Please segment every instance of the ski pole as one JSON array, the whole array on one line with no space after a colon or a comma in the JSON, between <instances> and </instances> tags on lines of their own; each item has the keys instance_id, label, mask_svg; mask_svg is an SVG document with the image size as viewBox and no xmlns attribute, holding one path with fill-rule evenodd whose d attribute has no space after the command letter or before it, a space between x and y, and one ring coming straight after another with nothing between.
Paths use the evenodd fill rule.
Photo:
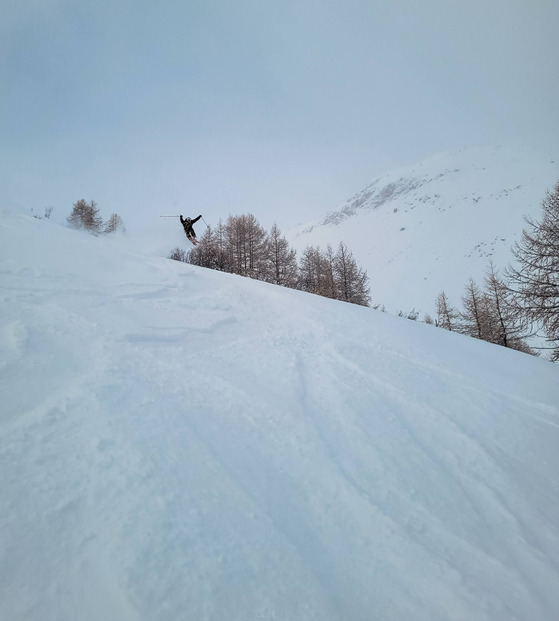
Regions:
<instances>
[{"instance_id":1,"label":"ski pole","mask_svg":"<svg viewBox=\"0 0 559 621\"><path fill-rule=\"evenodd\" d=\"M202 219L205 224L206 224L207 228L211 228L209 226L203 217L202 215Z\"/></svg>"},{"instance_id":2,"label":"ski pole","mask_svg":"<svg viewBox=\"0 0 559 621\"><path fill-rule=\"evenodd\" d=\"M161 218L177 217L181 217L178 215L160 215Z\"/></svg>"}]
</instances>

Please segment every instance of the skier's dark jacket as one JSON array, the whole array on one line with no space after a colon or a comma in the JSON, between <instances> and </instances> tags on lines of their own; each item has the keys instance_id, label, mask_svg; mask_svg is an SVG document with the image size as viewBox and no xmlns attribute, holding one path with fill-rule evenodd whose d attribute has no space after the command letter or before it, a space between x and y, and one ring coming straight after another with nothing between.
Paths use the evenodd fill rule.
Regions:
<instances>
[{"instance_id":1,"label":"skier's dark jacket","mask_svg":"<svg viewBox=\"0 0 559 621\"><path fill-rule=\"evenodd\" d=\"M200 215L194 219L189 218L183 219L183 215L180 215L180 220L183 226L185 233L187 237L192 237L196 238L196 235L193 226L202 216Z\"/></svg>"}]
</instances>

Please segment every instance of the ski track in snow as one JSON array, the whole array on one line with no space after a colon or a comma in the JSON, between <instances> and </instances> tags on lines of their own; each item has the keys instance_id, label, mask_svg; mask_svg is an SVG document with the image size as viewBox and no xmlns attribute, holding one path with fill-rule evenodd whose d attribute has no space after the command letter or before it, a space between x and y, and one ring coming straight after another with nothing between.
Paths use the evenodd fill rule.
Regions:
<instances>
[{"instance_id":1,"label":"ski track in snow","mask_svg":"<svg viewBox=\"0 0 559 621\"><path fill-rule=\"evenodd\" d=\"M92 237L6 211L0 229L0 385L2 396L0 459L0 620L280 619L369 621L373 619L554 620L559 616L559 482L559 392L557 365L385 314L129 251L114 240Z\"/></svg>"}]
</instances>

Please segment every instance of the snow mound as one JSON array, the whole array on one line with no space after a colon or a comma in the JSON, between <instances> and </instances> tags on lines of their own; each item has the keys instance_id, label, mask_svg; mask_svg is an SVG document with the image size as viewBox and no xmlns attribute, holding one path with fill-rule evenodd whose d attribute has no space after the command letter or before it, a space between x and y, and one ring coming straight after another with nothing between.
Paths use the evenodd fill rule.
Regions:
<instances>
[{"instance_id":1,"label":"snow mound","mask_svg":"<svg viewBox=\"0 0 559 621\"><path fill-rule=\"evenodd\" d=\"M559 615L559 367L539 359L367 309L143 254L129 242L94 237L5 210L0 219L0 391L0 619L8 621L288 619L307 620L556 620Z\"/></svg>"}]
</instances>

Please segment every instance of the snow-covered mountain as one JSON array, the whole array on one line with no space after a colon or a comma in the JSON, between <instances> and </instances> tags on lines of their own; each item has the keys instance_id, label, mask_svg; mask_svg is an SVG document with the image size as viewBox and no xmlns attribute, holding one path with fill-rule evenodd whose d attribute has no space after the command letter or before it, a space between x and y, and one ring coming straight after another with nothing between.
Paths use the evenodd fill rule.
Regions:
<instances>
[{"instance_id":1,"label":"snow-covered mountain","mask_svg":"<svg viewBox=\"0 0 559 621\"><path fill-rule=\"evenodd\" d=\"M309 244L324 248L330 243L335 249L341 240L348 246L361 266L366 269L370 278L373 304L384 304L389 312L409 311L413 308L420 312L433 314L437 295L443 290L458 307L470 276L481 284L490 260L499 268L504 268L512 261L511 248L525 226L524 215L539 217L546 190L551 190L559 178L559 161L530 151L499 148L466 149L437 155L411 166L392 171L379 178L349 200L341 209L328 213L323 220L301 226L287 233L290 243L299 251Z\"/></svg>"},{"instance_id":2,"label":"snow-covered mountain","mask_svg":"<svg viewBox=\"0 0 559 621\"><path fill-rule=\"evenodd\" d=\"M18 212L0 211L0 613L1 621L351 620L556 621L559 610L559 365L388 314L148 255L136 239L96 238Z\"/></svg>"}]
</instances>

